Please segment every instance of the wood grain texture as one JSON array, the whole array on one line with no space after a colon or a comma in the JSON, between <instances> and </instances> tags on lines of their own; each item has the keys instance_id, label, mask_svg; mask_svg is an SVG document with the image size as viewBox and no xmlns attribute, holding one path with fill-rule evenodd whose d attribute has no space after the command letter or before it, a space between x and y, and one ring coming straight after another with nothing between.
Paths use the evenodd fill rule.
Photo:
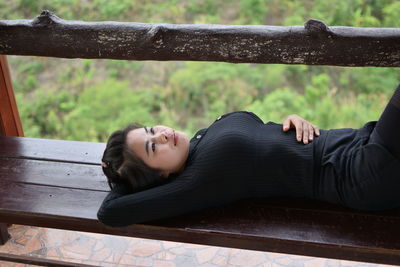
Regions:
<instances>
[{"instance_id":1,"label":"wood grain texture","mask_svg":"<svg viewBox=\"0 0 400 267\"><path fill-rule=\"evenodd\" d=\"M398 217L388 217L372 214L362 214L309 208L286 208L270 206L249 206L245 201L223 207L210 209L197 213L140 225L133 225L128 227L112 228L103 225L96 220L96 212L106 192L93 191L26 184L1 184L0 207L0 218L6 222L72 230L111 234L127 236L211 245L314 256L395 264L400 263L400 250L398 226L400 222Z\"/></svg>"},{"instance_id":2,"label":"wood grain texture","mask_svg":"<svg viewBox=\"0 0 400 267\"><path fill-rule=\"evenodd\" d=\"M48 185L57 187L83 189L107 192L110 190L105 177L100 166L92 165L86 165L74 163L57 162L38 160L33 160L9 158L3 158L0 162L0 181L5 182L44 185Z\"/></svg>"},{"instance_id":3,"label":"wood grain texture","mask_svg":"<svg viewBox=\"0 0 400 267\"><path fill-rule=\"evenodd\" d=\"M105 143L95 143L78 141L53 140L36 138L4 137L0 137L0 158L22 158L53 161L84 163L89 164L100 165L102 154L105 148Z\"/></svg>"},{"instance_id":4,"label":"wood grain texture","mask_svg":"<svg viewBox=\"0 0 400 267\"><path fill-rule=\"evenodd\" d=\"M158 24L127 22L88 22L63 20L48 11L43 11L41 15L32 20L0 20L0 53L14 55L28 55L70 58L103 58L133 60L160 60L217 61L239 63L266 63L289 64L396 67L400 67L400 28L364 28L335 26L329 27L319 20L309 20L302 26L284 26L214 25Z\"/></svg>"},{"instance_id":5,"label":"wood grain texture","mask_svg":"<svg viewBox=\"0 0 400 267\"><path fill-rule=\"evenodd\" d=\"M16 102L12 86L11 78L7 60L6 56L0 54L0 131L1 135L10 136L22 136L24 135L22 126Z\"/></svg>"}]
</instances>

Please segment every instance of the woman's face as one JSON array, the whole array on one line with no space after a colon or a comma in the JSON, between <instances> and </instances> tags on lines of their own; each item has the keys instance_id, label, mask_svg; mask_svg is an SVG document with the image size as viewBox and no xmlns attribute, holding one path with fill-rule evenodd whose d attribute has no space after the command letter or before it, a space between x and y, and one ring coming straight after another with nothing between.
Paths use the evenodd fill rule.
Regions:
<instances>
[{"instance_id":1,"label":"woman's face","mask_svg":"<svg viewBox=\"0 0 400 267\"><path fill-rule=\"evenodd\" d=\"M176 173L182 170L189 153L189 138L184 132L177 131L165 126L159 125L152 127L145 127L132 130L127 134L127 144L140 159L148 166L154 168L161 170L161 175L166 177L172 173Z\"/></svg>"}]
</instances>

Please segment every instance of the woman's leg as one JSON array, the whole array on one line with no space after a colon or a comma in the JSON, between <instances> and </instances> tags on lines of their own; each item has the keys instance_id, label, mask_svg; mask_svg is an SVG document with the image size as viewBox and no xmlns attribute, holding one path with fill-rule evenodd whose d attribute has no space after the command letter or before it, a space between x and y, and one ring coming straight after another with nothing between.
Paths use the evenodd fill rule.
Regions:
<instances>
[{"instance_id":1,"label":"woman's leg","mask_svg":"<svg viewBox=\"0 0 400 267\"><path fill-rule=\"evenodd\" d=\"M361 147L352 157L352 165L348 179L343 181L345 190L342 191L343 198L347 206L358 209L369 210L381 210L400 207L400 86L399 86L388 103L370 136L368 143Z\"/></svg>"},{"instance_id":2,"label":"woman's leg","mask_svg":"<svg viewBox=\"0 0 400 267\"><path fill-rule=\"evenodd\" d=\"M373 132L371 135L370 142L374 142L382 145L396 157L400 160L400 85L399 85L390 100L377 123Z\"/></svg>"}]
</instances>

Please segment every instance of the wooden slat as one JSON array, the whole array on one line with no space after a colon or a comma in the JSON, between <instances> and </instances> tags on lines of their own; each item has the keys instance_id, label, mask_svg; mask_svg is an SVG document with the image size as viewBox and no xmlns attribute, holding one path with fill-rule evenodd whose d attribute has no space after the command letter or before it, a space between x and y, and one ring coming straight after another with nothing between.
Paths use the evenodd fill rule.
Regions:
<instances>
[{"instance_id":1,"label":"wooden slat","mask_svg":"<svg viewBox=\"0 0 400 267\"><path fill-rule=\"evenodd\" d=\"M86 165L73 163L57 162L23 159L5 158L0 161L0 180L4 182L26 183L69 188L73 188L93 190L97 190L107 192L110 190L105 177L100 166Z\"/></svg>"},{"instance_id":2,"label":"wooden slat","mask_svg":"<svg viewBox=\"0 0 400 267\"><path fill-rule=\"evenodd\" d=\"M39 159L55 161L74 162L100 165L102 154L105 148L105 143L98 143L74 141L54 140L31 138L5 137L0 137L0 158L8 157L25 158Z\"/></svg>"},{"instance_id":3,"label":"wooden slat","mask_svg":"<svg viewBox=\"0 0 400 267\"><path fill-rule=\"evenodd\" d=\"M389 217L393 217L400 218L400 208L383 211L379 211L373 212L366 211L356 210L342 206L321 201L317 201L312 199L308 199L298 198L292 199L284 197L281 198L277 197L275 198L253 199L246 200L248 201L248 206L255 206L268 207L270 206L285 209L287 208L292 209L302 209L311 211L315 210L322 211L322 210L329 211L333 213L339 213L354 214L362 216L372 216Z\"/></svg>"},{"instance_id":4,"label":"wooden slat","mask_svg":"<svg viewBox=\"0 0 400 267\"><path fill-rule=\"evenodd\" d=\"M387 217L376 215L343 213L327 210L311 210L296 208L286 208L267 206L254 206L245 201L224 207L212 209L195 214L183 216L142 225L114 228L104 226L96 220L96 213L99 206L106 193L102 192L42 186L29 184L0 183L0 220L5 222L73 230L121 235L193 243L288 253L313 256L368 261L392 264L400 263L400 217Z\"/></svg>"},{"instance_id":5,"label":"wooden slat","mask_svg":"<svg viewBox=\"0 0 400 267\"><path fill-rule=\"evenodd\" d=\"M96 212L107 193L105 192L55 187L51 186L35 185L30 184L12 183L8 181L0 181L0 190L1 194L0 199L0 209L30 213L45 214L54 217L88 218L95 219L96 217Z\"/></svg>"},{"instance_id":6,"label":"wooden slat","mask_svg":"<svg viewBox=\"0 0 400 267\"><path fill-rule=\"evenodd\" d=\"M0 54L0 127L2 135L9 136L23 136L23 130L16 103L11 81L11 78L6 57L6 56Z\"/></svg>"}]
</instances>

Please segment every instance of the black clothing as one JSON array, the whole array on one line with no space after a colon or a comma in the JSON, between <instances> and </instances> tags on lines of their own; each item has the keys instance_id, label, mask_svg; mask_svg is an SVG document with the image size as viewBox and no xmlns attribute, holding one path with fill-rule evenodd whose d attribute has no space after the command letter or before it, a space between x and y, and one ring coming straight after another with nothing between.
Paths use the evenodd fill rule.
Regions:
<instances>
[{"instance_id":1,"label":"black clothing","mask_svg":"<svg viewBox=\"0 0 400 267\"><path fill-rule=\"evenodd\" d=\"M399 85L390 100L377 123L374 133L371 135L374 139L376 135L380 135L376 139L378 143L380 143L387 149L392 153L400 160L400 120L400 85Z\"/></svg>"},{"instance_id":2,"label":"black clothing","mask_svg":"<svg viewBox=\"0 0 400 267\"><path fill-rule=\"evenodd\" d=\"M339 204L356 209L367 210L379 210L400 207L400 161L392 154L380 143L372 139L376 122L369 122L359 129L343 129L324 131L320 134L325 138L316 138L314 146L315 150L315 164L316 168L315 179L315 198L333 203Z\"/></svg>"},{"instance_id":3,"label":"black clothing","mask_svg":"<svg viewBox=\"0 0 400 267\"><path fill-rule=\"evenodd\" d=\"M400 86L398 86L378 121L368 123L362 128L358 130L348 129L331 130L327 132L326 141L317 138L315 142L316 165L318 170L315 180L316 184L315 198L340 204L357 209L374 211L400 207Z\"/></svg>"},{"instance_id":4,"label":"black clothing","mask_svg":"<svg viewBox=\"0 0 400 267\"><path fill-rule=\"evenodd\" d=\"M183 172L168 183L143 191L132 194L123 185L119 185L111 191L104 201L98 212L98 219L105 224L113 226L121 226L174 216L214 206L230 203L243 198L280 196L313 198L363 209L382 209L400 206L400 190L399 174L400 162L379 142L369 140L376 122L370 122L360 129L321 130L321 135L308 145L296 141L294 129L283 132L282 125L271 122L264 124L262 120L251 112L239 111L226 114L219 118L210 126L197 132L190 142L189 153Z\"/></svg>"},{"instance_id":5,"label":"black clothing","mask_svg":"<svg viewBox=\"0 0 400 267\"><path fill-rule=\"evenodd\" d=\"M98 213L99 220L106 224L120 226L173 216L210 207L229 203L247 197L292 196L313 197L313 144L305 145L296 141L294 130L283 134L282 125L270 122L265 124L254 114L250 112L239 111L223 115L210 126L197 132L190 142L189 153L183 172L170 182L141 192L125 195L129 191L121 186L113 190L105 199Z\"/></svg>"}]
</instances>

